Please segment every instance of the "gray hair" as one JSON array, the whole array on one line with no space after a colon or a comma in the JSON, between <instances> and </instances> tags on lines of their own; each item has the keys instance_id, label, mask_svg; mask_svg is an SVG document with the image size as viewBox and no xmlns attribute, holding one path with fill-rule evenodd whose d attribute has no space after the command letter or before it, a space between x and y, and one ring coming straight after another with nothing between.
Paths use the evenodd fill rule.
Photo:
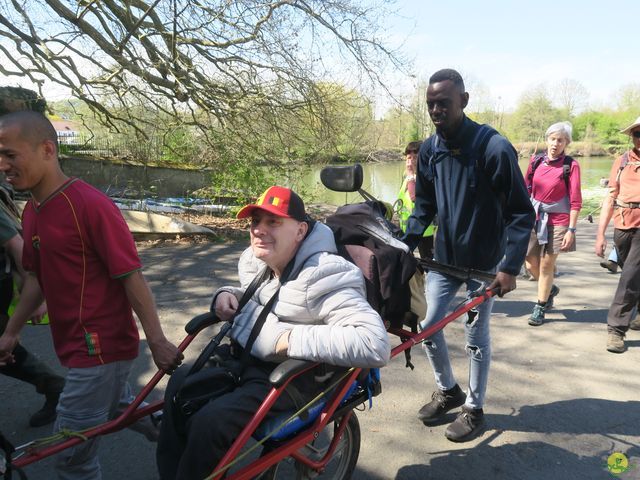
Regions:
<instances>
[{"instance_id":1,"label":"gray hair","mask_svg":"<svg viewBox=\"0 0 640 480\"><path fill-rule=\"evenodd\" d=\"M555 133L561 133L565 136L569 143L573 142L572 141L572 126L570 122L565 121L559 122L553 124L546 130L545 137L546 138Z\"/></svg>"}]
</instances>

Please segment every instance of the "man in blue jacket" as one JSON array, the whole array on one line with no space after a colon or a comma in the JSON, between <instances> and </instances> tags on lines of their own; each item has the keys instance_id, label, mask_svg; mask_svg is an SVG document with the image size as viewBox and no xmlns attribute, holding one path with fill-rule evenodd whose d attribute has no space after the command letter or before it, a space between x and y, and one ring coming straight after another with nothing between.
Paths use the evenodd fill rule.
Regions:
<instances>
[{"instance_id":1,"label":"man in blue jacket","mask_svg":"<svg viewBox=\"0 0 640 480\"><path fill-rule=\"evenodd\" d=\"M489 286L501 296L516 288L516 277L524 260L530 234L534 221L534 214L518 163L516 152L508 140L486 125L479 125L465 116L464 111L469 99L462 77L456 70L446 69L437 72L430 78L427 93L428 112L437 132L423 143L419 153L415 207L408 221L404 240L413 250L436 214L440 220L435 242L435 260L455 266L497 272L495 281ZM489 299L478 307L478 312L465 323L466 349L470 361L468 395L462 391L454 377L443 332L438 332L425 342L425 350L433 369L438 390L432 394L432 400L420 409L418 416L426 425L440 423L449 410L462 406L462 411L446 429L445 436L453 442L468 441L481 433L484 425L483 408L491 356L489 324L494 299ZM444 317L463 281L431 270L428 274L426 291L429 312L421 325L425 329ZM477 281L469 281L466 288L469 293L481 287Z\"/></svg>"}]
</instances>

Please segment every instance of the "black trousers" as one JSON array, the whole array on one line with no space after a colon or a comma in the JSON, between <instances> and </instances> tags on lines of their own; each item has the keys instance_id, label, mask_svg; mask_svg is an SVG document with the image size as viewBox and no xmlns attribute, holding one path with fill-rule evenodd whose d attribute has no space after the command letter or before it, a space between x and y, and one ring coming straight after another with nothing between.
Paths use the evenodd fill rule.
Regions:
<instances>
[{"instance_id":1,"label":"black trousers","mask_svg":"<svg viewBox=\"0 0 640 480\"><path fill-rule=\"evenodd\" d=\"M623 268L615 294L607 316L608 326L623 332L627 331L630 323L632 314L640 299L640 229L635 228L626 230L614 229L614 242L618 252L619 264Z\"/></svg>"},{"instance_id":2,"label":"black trousers","mask_svg":"<svg viewBox=\"0 0 640 480\"><path fill-rule=\"evenodd\" d=\"M27 351L22 345L18 344L12 352L15 362L4 366L0 366L0 374L6 375L31 384L35 387L36 391L41 394L51 394L60 393L64 386L64 378L54 373L52 369ZM13 294L13 282L11 277L0 279L0 335L4 334L9 318L7 313Z\"/></svg>"},{"instance_id":3,"label":"black trousers","mask_svg":"<svg viewBox=\"0 0 640 480\"><path fill-rule=\"evenodd\" d=\"M240 385L233 391L212 400L189 418L186 425L186 434L181 434L172 400L184 379L189 366L180 367L172 376L166 388L163 418L157 449L157 464L161 480L194 480L203 479L210 475L231 445L256 412L271 388L269 376L275 365L258 363L245 368ZM295 401L284 392L275 404L268 417L286 411L293 411L296 407ZM302 397L298 400L310 401L316 388L309 387L311 378L295 384Z\"/></svg>"}]
</instances>

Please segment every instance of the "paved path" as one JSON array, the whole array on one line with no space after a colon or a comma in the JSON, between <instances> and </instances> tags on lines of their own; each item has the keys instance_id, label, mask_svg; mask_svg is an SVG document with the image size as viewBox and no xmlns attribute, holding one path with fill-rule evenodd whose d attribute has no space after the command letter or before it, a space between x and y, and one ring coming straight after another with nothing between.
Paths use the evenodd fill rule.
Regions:
<instances>
[{"instance_id":1,"label":"paved path","mask_svg":"<svg viewBox=\"0 0 640 480\"><path fill-rule=\"evenodd\" d=\"M489 430L480 438L466 444L453 444L443 437L446 426L426 427L416 420L416 412L430 397L434 380L420 349L414 349L415 371L405 370L403 358L396 358L383 371L383 394L375 399L373 409L357 413L361 423L363 442L355 479L394 479L526 479L614 479L606 470L607 457L616 451L627 454L632 468L618 478L640 480L640 332L629 332L628 351L620 356L606 352L606 313L619 276L605 272L592 252L596 226L585 222L578 225L578 252L561 256L558 282L561 292L545 324L536 328L526 325L536 295L534 282L519 281L518 290L496 302L493 324L493 363L485 412ZM146 274L156 296L165 330L177 342L183 335L183 325L193 316L207 310L213 288L236 280L235 262L244 245L228 244L165 245L141 248ZM137 433L126 431L105 437L100 448L105 480L118 479L142 480L155 479L154 446ZM4 377L0 379L0 429L17 443L48 433L50 428L30 429L25 427L29 414L39 408L41 400L28 386ZM467 374L462 326L456 321L446 328L456 374L464 388ZM26 346L57 366L46 327L27 327L23 337ZM134 382L138 388L154 373L145 343L135 367ZM52 479L51 460L44 460L26 469L31 479ZM189 350L192 356L199 350L197 345Z\"/></svg>"}]
</instances>

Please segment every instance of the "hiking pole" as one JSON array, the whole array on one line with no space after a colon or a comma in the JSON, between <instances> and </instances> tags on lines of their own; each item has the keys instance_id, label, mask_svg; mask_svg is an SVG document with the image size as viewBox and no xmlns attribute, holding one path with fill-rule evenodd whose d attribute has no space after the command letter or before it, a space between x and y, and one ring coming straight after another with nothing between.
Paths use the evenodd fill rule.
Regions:
<instances>
[{"instance_id":1,"label":"hiking pole","mask_svg":"<svg viewBox=\"0 0 640 480\"><path fill-rule=\"evenodd\" d=\"M593 214L594 214L603 207L601 205L599 206L588 214L587 215L585 218L589 223L593 223Z\"/></svg>"},{"instance_id":2,"label":"hiking pole","mask_svg":"<svg viewBox=\"0 0 640 480\"><path fill-rule=\"evenodd\" d=\"M463 281L478 280L491 284L496 279L495 274L479 270L454 266L440 263L436 261L428 259L420 259L419 264L427 271L434 271L454 277Z\"/></svg>"}]
</instances>

